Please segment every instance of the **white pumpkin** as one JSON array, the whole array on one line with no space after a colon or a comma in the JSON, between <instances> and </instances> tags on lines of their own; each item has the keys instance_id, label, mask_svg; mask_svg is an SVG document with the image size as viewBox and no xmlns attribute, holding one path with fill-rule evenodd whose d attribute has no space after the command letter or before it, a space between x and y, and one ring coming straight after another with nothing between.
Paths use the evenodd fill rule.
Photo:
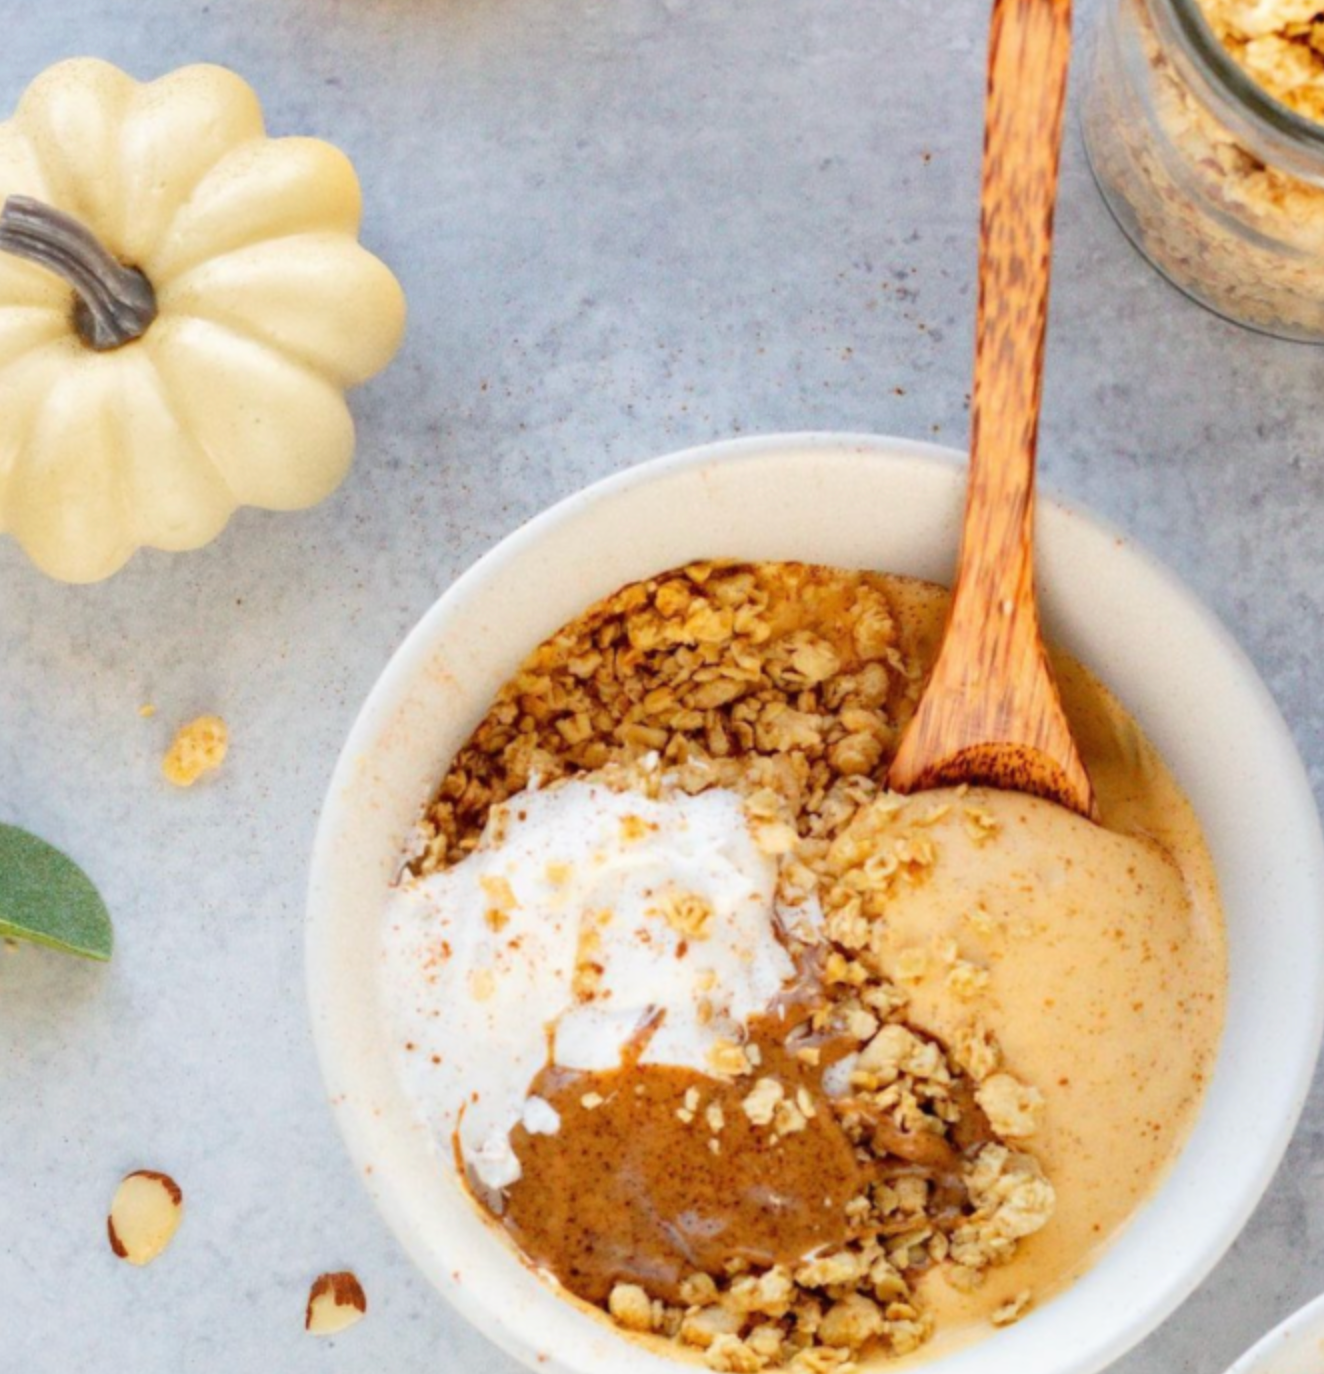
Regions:
<instances>
[{"instance_id":1,"label":"white pumpkin","mask_svg":"<svg viewBox=\"0 0 1324 1374\"><path fill-rule=\"evenodd\" d=\"M119 336L115 301L105 302L112 344L142 328L140 336L112 347L91 346L97 314L50 265L12 255L46 234L40 209L11 203L9 251L0 252L0 524L44 571L65 581L90 582L115 572L141 545L181 551L214 539L239 504L286 510L310 506L336 489L351 461L355 432L342 391L381 370L400 345L405 311L402 291L387 267L357 243L361 204L358 182L347 158L327 143L307 138L267 139L257 98L242 78L217 66L191 66L144 85L102 61L78 59L48 69L27 89L12 120L0 125L0 198L29 197L80 221L110 255L95 284L112 297L145 278L155 307ZM56 243L55 256L70 257L68 238Z\"/></svg>"}]
</instances>

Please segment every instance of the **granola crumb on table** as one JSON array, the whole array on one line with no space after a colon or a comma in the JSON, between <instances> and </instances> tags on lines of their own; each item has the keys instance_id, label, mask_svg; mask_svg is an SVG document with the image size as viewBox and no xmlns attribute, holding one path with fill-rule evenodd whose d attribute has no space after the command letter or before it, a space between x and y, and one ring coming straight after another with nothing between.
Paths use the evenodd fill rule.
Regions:
<instances>
[{"instance_id":1,"label":"granola crumb on table","mask_svg":"<svg viewBox=\"0 0 1324 1374\"><path fill-rule=\"evenodd\" d=\"M201 716L181 727L162 761L162 773L169 782L178 787L190 787L203 776L221 766L228 750L228 731L225 721L216 715Z\"/></svg>"}]
</instances>

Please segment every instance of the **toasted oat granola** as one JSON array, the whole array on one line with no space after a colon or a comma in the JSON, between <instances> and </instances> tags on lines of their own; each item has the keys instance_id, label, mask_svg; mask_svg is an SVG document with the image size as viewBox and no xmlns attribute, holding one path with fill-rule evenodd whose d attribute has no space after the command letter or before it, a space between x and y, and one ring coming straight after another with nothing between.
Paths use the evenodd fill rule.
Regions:
<instances>
[{"instance_id":1,"label":"toasted oat granola","mask_svg":"<svg viewBox=\"0 0 1324 1374\"><path fill-rule=\"evenodd\" d=\"M426 822L430 841L419 871L455 863L476 845L491 807L530 785L657 754L666 767L707 764L722 768L725 781L739 774L792 800L802 834L842 808L853 784L876 774L913 708L919 686L914 657L883 577L786 563L697 564L628 586L593 607L538 648L503 690L446 775Z\"/></svg>"},{"instance_id":2,"label":"toasted oat granola","mask_svg":"<svg viewBox=\"0 0 1324 1374\"><path fill-rule=\"evenodd\" d=\"M741 794L759 845L779 859L779 902L785 911L814 898L825 916L818 945L821 1001L809 1025L855 1047L830 1069L838 1083L827 1101L873 1181L846 1206L850 1239L837 1250L759 1272L734 1261L724 1274L695 1273L681 1285L680 1302L666 1302L635 1283L617 1283L604 1306L623 1329L669 1338L700 1351L710 1368L737 1371L785 1368L804 1374L850 1369L863 1354L906 1355L926 1341L932 1326L914 1292L917 1276L941 1263L957 1287L973 1288L1052 1215L1054 1192L1035 1159L1020 1148L1039 1123L1040 1094L1005 1071L998 1045L978 1018L979 971L952 958L949 976L968 980L973 1007L968 1030L947 1046L906 1024L905 969L885 969L876 935L883 906L899 885L924 882L937 854L931 828L953 805L890 796L878 781L917 698L933 615L908 616L916 603L932 609L943 593L922 585L795 564L700 564L623 588L560 631L530 656L457 756L427 816L420 872L454 864L471 852L496 809L522 790L590 770L613 786L648 792L728 786ZM733 1108L759 1130L786 1137L803 1130L826 1100L786 1086L758 1062L757 1045L721 1044L713 1076L739 1087L738 1105L725 1109L691 1089L676 1115L718 1154ZM681 892L666 895L660 914L700 939L712 912ZM979 843L994 836L990 819L958 799L966 831ZM1028 1293L999 1316L1012 1322L1030 1301ZM807 1045L802 1062L817 1067L819 1050Z\"/></svg>"},{"instance_id":3,"label":"toasted oat granola","mask_svg":"<svg viewBox=\"0 0 1324 1374\"><path fill-rule=\"evenodd\" d=\"M1324 12L1318 0L1200 0L1202 10L1220 41L1249 76L1275 99L1306 118L1324 123Z\"/></svg>"}]
</instances>

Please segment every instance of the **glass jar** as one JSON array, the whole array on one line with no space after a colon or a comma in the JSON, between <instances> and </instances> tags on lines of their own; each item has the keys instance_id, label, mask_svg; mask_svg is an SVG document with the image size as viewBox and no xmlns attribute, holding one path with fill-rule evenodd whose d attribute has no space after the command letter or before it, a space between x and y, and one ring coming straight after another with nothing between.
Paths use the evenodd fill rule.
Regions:
<instances>
[{"instance_id":1,"label":"glass jar","mask_svg":"<svg viewBox=\"0 0 1324 1374\"><path fill-rule=\"evenodd\" d=\"M1082 122L1091 165L1105 199L1132 242L1172 283L1225 317L1279 337L1324 343L1324 125L1303 117L1272 98L1244 72L1207 24L1197 0L1104 0L1082 103Z\"/></svg>"}]
</instances>

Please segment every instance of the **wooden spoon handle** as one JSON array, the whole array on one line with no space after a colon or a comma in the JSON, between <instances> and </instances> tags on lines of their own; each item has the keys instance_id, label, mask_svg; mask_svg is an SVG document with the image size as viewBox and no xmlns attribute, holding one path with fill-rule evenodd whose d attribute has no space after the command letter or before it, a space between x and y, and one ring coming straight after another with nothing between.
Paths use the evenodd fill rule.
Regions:
<instances>
[{"instance_id":1,"label":"wooden spoon handle","mask_svg":"<svg viewBox=\"0 0 1324 1374\"><path fill-rule=\"evenodd\" d=\"M978 638L987 654L1003 658L1014 607L1033 605L1033 529L1035 464L1049 293L1052 238L1071 36L1071 0L995 0L990 40L988 100L981 199L980 256L968 502L952 620L974 613L985 623ZM986 619L988 606L1006 607L1006 615Z\"/></svg>"},{"instance_id":2,"label":"wooden spoon handle","mask_svg":"<svg viewBox=\"0 0 1324 1374\"><path fill-rule=\"evenodd\" d=\"M970 473L961 553L947 630L923 697L892 762L888 784L901 791L957 781L979 781L1053 797L1085 815L1093 814L1092 789L1070 733L1040 634L1033 570L1034 471L1049 290L1051 246L1071 34L1070 0L993 0L981 207L979 281Z\"/></svg>"}]
</instances>

